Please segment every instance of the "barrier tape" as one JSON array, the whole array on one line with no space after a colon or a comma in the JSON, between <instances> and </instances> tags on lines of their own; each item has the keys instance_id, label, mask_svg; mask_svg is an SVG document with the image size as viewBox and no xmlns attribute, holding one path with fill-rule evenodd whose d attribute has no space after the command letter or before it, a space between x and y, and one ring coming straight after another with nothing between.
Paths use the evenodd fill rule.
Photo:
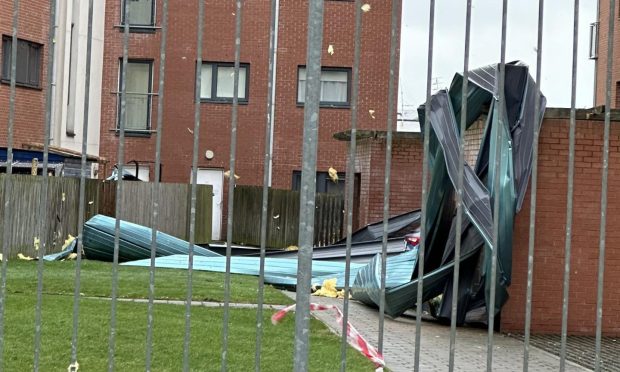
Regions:
<instances>
[{"instance_id":1,"label":"barrier tape","mask_svg":"<svg viewBox=\"0 0 620 372\"><path fill-rule=\"evenodd\" d=\"M383 355L377 351L377 349L368 343L360 333L352 326L350 322L347 322L347 341L352 347L360 352L375 364L377 372L381 372L385 366L385 361ZM334 310L336 314L336 319L339 325L342 326L343 319L343 315L340 309L334 305L323 305L314 303L310 303L310 311L317 311ZM275 313L271 318L273 324L276 325L291 311L295 309L296 305L293 304Z\"/></svg>"}]
</instances>

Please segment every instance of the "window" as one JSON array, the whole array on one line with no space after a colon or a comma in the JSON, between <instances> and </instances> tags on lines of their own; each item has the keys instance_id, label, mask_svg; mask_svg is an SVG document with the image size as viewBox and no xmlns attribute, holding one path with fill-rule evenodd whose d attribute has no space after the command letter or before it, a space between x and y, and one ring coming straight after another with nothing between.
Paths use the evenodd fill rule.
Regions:
<instances>
[{"instance_id":1,"label":"window","mask_svg":"<svg viewBox=\"0 0 620 372\"><path fill-rule=\"evenodd\" d=\"M349 106L349 83L351 70L347 68L339 68L323 67L321 73L321 85L320 102L322 106ZM298 74L298 92L297 101L299 105L305 102L306 77L306 67L299 67Z\"/></svg>"},{"instance_id":2,"label":"window","mask_svg":"<svg viewBox=\"0 0 620 372\"><path fill-rule=\"evenodd\" d=\"M42 45L29 41L18 39L17 48L16 83L19 85L36 88L40 88L40 77L41 55ZM10 82L11 76L12 37L4 35L2 37L2 76L1 80L6 83Z\"/></svg>"},{"instance_id":3,"label":"window","mask_svg":"<svg viewBox=\"0 0 620 372\"><path fill-rule=\"evenodd\" d=\"M121 2L122 24L125 24L125 17L124 13L125 9L125 3L129 1L128 8L129 6L129 17L128 21L130 26L143 27L153 27L155 24L155 0L123 0Z\"/></svg>"},{"instance_id":4,"label":"window","mask_svg":"<svg viewBox=\"0 0 620 372\"><path fill-rule=\"evenodd\" d=\"M318 193L345 194L345 178L346 174L338 171L338 178L337 182L332 181L327 172L316 171L316 192ZM297 191L301 190L301 179L302 171L293 171L292 180L292 190Z\"/></svg>"},{"instance_id":5,"label":"window","mask_svg":"<svg viewBox=\"0 0 620 372\"><path fill-rule=\"evenodd\" d=\"M201 99L206 101L227 102L232 102L234 89L234 63L216 63L208 62L202 64L201 79ZM239 83L238 96L239 102L248 102L248 85L249 64L240 64L239 75Z\"/></svg>"},{"instance_id":6,"label":"window","mask_svg":"<svg viewBox=\"0 0 620 372\"><path fill-rule=\"evenodd\" d=\"M127 65L126 82L126 119L125 130L130 131L141 131L150 130L152 86L152 70L153 62L141 60L130 60ZM120 128L120 110L121 94L122 60L119 71L119 93L117 94L118 110L118 119L117 128Z\"/></svg>"}]
</instances>

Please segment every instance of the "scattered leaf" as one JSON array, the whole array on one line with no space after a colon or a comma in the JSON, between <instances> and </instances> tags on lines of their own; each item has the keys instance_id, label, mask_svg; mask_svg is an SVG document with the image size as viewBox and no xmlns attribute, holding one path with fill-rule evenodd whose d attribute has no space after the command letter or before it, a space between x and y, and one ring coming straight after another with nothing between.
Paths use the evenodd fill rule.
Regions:
<instances>
[{"instance_id":1,"label":"scattered leaf","mask_svg":"<svg viewBox=\"0 0 620 372\"><path fill-rule=\"evenodd\" d=\"M331 166L328 170L328 174L331 180L335 183L337 183L339 179L338 177L337 170L332 167Z\"/></svg>"},{"instance_id":2,"label":"scattered leaf","mask_svg":"<svg viewBox=\"0 0 620 372\"><path fill-rule=\"evenodd\" d=\"M230 170L226 170L228 171L224 172L224 176L227 178L230 178ZM236 180L240 179L240 176L239 176L236 174L234 175L235 179Z\"/></svg>"},{"instance_id":3,"label":"scattered leaf","mask_svg":"<svg viewBox=\"0 0 620 372\"><path fill-rule=\"evenodd\" d=\"M375 119L375 110L371 109L368 112L372 119Z\"/></svg>"},{"instance_id":4,"label":"scattered leaf","mask_svg":"<svg viewBox=\"0 0 620 372\"><path fill-rule=\"evenodd\" d=\"M29 256L26 256L21 253L18 253L18 259L27 261L31 261L35 260L35 259Z\"/></svg>"}]
</instances>

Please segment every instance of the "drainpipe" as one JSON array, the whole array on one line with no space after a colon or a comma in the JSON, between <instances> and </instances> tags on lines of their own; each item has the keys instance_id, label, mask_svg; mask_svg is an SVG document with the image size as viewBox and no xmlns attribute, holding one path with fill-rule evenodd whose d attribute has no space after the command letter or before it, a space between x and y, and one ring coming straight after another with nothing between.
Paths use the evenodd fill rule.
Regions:
<instances>
[{"instance_id":1,"label":"drainpipe","mask_svg":"<svg viewBox=\"0 0 620 372\"><path fill-rule=\"evenodd\" d=\"M270 145L269 154L270 152L269 163L269 171L268 186L272 187L273 161L274 132L275 124L275 110L276 102L275 98L277 85L276 86L277 78L277 58L279 26L279 15L280 1L276 0L275 28L274 44L273 59L274 67L273 65L272 96L272 101L270 117L271 122Z\"/></svg>"}]
</instances>

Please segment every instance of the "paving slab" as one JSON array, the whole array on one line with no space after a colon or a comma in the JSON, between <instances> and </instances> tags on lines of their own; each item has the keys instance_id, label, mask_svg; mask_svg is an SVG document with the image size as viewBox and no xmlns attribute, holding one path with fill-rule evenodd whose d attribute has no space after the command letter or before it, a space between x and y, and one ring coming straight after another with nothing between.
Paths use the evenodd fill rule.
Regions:
<instances>
[{"instance_id":1,"label":"paving slab","mask_svg":"<svg viewBox=\"0 0 620 372\"><path fill-rule=\"evenodd\" d=\"M406 315L395 319L386 318L384 329L384 355L388 369L393 372L412 371L414 364L416 324L414 317ZM425 320L422 325L420 370L425 371L447 371L449 362L450 327ZM486 370L487 356L487 329L460 327L457 330L455 361L455 371L477 371ZM493 370L505 372L523 370L523 341L496 332L494 337ZM378 328L379 315L377 310L351 300L349 321L374 347L378 345ZM531 371L559 371L559 357L535 347L530 347L530 360L529 367ZM322 321L336 333L340 333L340 328L331 312L317 312L313 315ZM310 301L327 305L338 305L342 310L343 300L313 296ZM590 369L569 362L565 371L590 371ZM295 298L295 292L283 292L290 297Z\"/></svg>"}]
</instances>

